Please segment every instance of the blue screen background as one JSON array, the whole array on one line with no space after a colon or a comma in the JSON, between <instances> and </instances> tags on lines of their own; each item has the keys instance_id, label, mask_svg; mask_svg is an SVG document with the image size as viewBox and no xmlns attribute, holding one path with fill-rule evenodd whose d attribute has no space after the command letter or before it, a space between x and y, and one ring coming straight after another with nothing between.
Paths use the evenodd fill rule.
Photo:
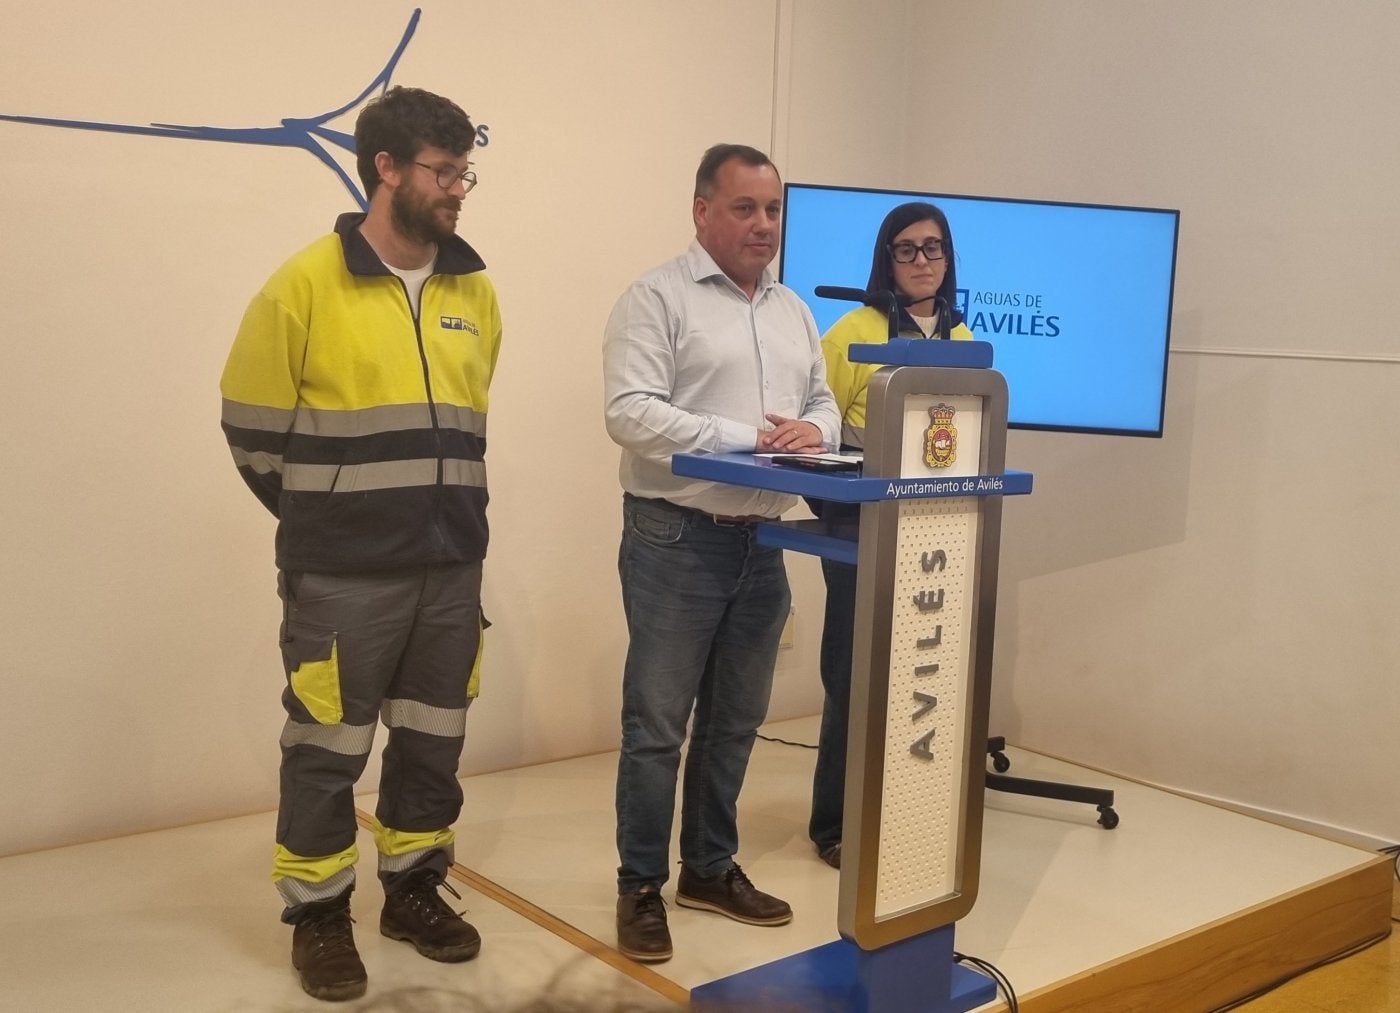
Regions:
<instances>
[{"instance_id":1,"label":"blue screen background","mask_svg":"<svg viewBox=\"0 0 1400 1013\"><path fill-rule=\"evenodd\" d=\"M880 221L895 205L919 199L933 203L947 214L954 242L960 308L975 336L994 345L994 367L1008 379L1010 424L1020 427L1157 436L1161 433L1179 212L1174 210L1085 205L790 184L786 185L780 277L808 303L822 332L857 304L816 298L813 289L820 284L864 288L869 275L871 250Z\"/></svg>"}]
</instances>

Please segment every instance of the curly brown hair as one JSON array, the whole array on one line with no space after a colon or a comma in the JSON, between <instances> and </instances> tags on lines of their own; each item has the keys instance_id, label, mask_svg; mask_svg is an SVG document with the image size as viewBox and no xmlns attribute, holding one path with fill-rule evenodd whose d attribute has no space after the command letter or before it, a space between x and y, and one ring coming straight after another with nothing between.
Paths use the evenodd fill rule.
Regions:
<instances>
[{"instance_id":1,"label":"curly brown hair","mask_svg":"<svg viewBox=\"0 0 1400 1013\"><path fill-rule=\"evenodd\" d=\"M438 147L457 156L470 151L476 142L476 129L467 114L450 100L419 88L396 86L366 106L358 116L355 128L357 169L368 199L381 183L374 159L380 151L388 153L399 166L412 161L424 147Z\"/></svg>"}]
</instances>

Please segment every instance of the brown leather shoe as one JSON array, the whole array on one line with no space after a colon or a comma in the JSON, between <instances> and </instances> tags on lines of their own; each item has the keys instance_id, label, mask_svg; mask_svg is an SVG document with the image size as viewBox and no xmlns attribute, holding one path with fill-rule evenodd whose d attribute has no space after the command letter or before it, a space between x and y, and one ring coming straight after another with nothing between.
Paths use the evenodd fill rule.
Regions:
<instances>
[{"instance_id":1,"label":"brown leather shoe","mask_svg":"<svg viewBox=\"0 0 1400 1013\"><path fill-rule=\"evenodd\" d=\"M445 902L437 892L440 885L460 900L460 896L446 881L439 881L436 875L425 870L423 874L417 875L403 888L386 894L380 922L380 932L388 938L409 942L425 957L439 962L461 962L476 956L482 944L478 932Z\"/></svg>"},{"instance_id":2,"label":"brown leather shoe","mask_svg":"<svg viewBox=\"0 0 1400 1013\"><path fill-rule=\"evenodd\" d=\"M641 962L661 962L669 959L673 956L672 943L668 928L664 901L658 889L647 888L634 893L619 896L617 903L617 934L619 951L631 959Z\"/></svg>"},{"instance_id":3,"label":"brown leather shoe","mask_svg":"<svg viewBox=\"0 0 1400 1013\"><path fill-rule=\"evenodd\" d=\"M714 877L702 877L683 866L678 880L676 902L680 906L713 911L747 924L767 926L783 925L792 919L792 910L786 902L756 889L736 863L728 869Z\"/></svg>"},{"instance_id":4,"label":"brown leather shoe","mask_svg":"<svg viewBox=\"0 0 1400 1013\"><path fill-rule=\"evenodd\" d=\"M833 868L840 869L841 865L842 846L840 842L835 844L818 850L818 857L824 862Z\"/></svg>"},{"instance_id":5,"label":"brown leather shoe","mask_svg":"<svg viewBox=\"0 0 1400 1013\"><path fill-rule=\"evenodd\" d=\"M358 998L365 994L367 983L366 971L355 946L347 898L342 900L316 903L308 906L308 911L293 925L292 962L299 975L301 986L308 995L321 1000L340 1001Z\"/></svg>"}]
</instances>

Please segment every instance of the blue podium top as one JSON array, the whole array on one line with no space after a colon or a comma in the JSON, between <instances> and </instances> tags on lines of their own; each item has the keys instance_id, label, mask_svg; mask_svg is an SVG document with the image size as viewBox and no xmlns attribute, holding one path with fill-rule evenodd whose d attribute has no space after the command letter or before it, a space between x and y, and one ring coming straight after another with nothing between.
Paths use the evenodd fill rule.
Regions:
<instances>
[{"instance_id":1,"label":"blue podium top","mask_svg":"<svg viewBox=\"0 0 1400 1013\"><path fill-rule=\"evenodd\" d=\"M1004 474L988 475L909 478L864 478L856 472L820 472L801 467L775 464L772 459L748 453L736 452L721 454L677 454L671 459L674 474L753 488L759 488L839 502L858 503L897 499L993 495L1018 495L1031 493L1033 477L1029 472L1008 470Z\"/></svg>"},{"instance_id":2,"label":"blue podium top","mask_svg":"<svg viewBox=\"0 0 1400 1013\"><path fill-rule=\"evenodd\" d=\"M948 341L924 339L893 338L883 343L851 343L846 351L851 362L873 363L900 366L933 366L955 368L990 368L993 363L993 344L983 341Z\"/></svg>"}]
</instances>

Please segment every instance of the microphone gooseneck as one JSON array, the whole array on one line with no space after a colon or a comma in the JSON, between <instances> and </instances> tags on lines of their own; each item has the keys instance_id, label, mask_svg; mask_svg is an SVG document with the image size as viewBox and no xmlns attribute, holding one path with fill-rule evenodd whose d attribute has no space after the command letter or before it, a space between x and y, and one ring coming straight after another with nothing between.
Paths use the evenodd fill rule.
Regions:
<instances>
[{"instance_id":1,"label":"microphone gooseneck","mask_svg":"<svg viewBox=\"0 0 1400 1013\"><path fill-rule=\"evenodd\" d=\"M936 295L934 300L937 317L937 337L942 340L950 340L951 312L946 301L942 295Z\"/></svg>"},{"instance_id":2,"label":"microphone gooseneck","mask_svg":"<svg viewBox=\"0 0 1400 1013\"><path fill-rule=\"evenodd\" d=\"M886 311L889 323L889 337L893 338L898 336L898 316L899 298L895 293L885 290L870 291L847 287L822 285L814 288L814 294L818 297L857 302Z\"/></svg>"},{"instance_id":3,"label":"microphone gooseneck","mask_svg":"<svg viewBox=\"0 0 1400 1013\"><path fill-rule=\"evenodd\" d=\"M819 285L815 287L814 294L818 297L847 301L860 302L869 304L872 294L863 289L838 286Z\"/></svg>"}]
</instances>

